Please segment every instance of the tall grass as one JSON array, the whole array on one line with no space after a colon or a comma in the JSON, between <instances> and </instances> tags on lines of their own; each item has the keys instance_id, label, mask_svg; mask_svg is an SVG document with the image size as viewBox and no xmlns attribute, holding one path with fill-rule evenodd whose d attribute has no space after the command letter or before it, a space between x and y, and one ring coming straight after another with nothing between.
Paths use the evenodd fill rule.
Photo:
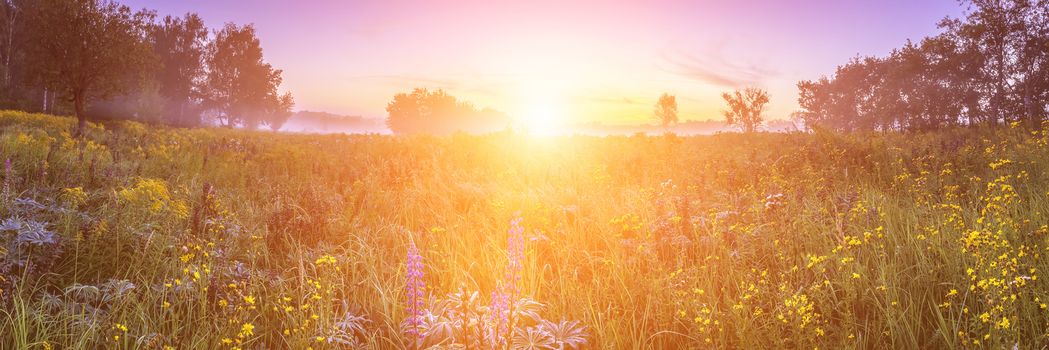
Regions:
<instances>
[{"instance_id":1,"label":"tall grass","mask_svg":"<svg viewBox=\"0 0 1049 350\"><path fill-rule=\"evenodd\" d=\"M1044 278L1049 202L1049 134L1024 128L962 129L922 134L793 134L531 138L515 134L439 137L398 137L367 135L291 135L218 129L176 129L125 122L91 126L84 140L71 139L72 118L0 111L0 157L12 164L0 210L0 229L0 287L4 307L0 319L0 343L5 348L401 348L468 345L465 332L429 343L407 333L406 258L413 243L421 258L426 312L469 318L449 311L476 292L476 323L493 322L491 301L512 283L523 300L508 309L527 311L532 300L548 324L534 323L545 331L575 319L588 347L635 349L701 347L744 348L1033 348L1047 345L1049 289ZM519 215L523 226L519 278L507 279L510 222ZM517 319L518 331L523 340L528 323ZM522 343L509 339L499 344L520 347Z\"/></svg>"}]
</instances>

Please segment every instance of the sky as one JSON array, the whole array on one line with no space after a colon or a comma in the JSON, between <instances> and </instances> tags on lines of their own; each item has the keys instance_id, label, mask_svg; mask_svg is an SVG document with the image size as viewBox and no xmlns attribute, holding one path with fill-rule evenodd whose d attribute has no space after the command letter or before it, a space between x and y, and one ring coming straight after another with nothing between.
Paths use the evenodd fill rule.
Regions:
<instances>
[{"instance_id":1,"label":"sky","mask_svg":"<svg viewBox=\"0 0 1049 350\"><path fill-rule=\"evenodd\" d=\"M948 16L959 17L965 9L954 0L774 1L741 0L737 1L496 1L369 1L323 0L287 1L177 0L123 0L134 9L150 8L162 16L197 12L212 29L225 23L255 24L267 61L284 72L281 90L292 92L297 109L384 118L386 105L394 95L418 87L444 90L477 106L495 108L525 122L549 126L591 122L610 124L654 123L653 106L662 92L677 96L681 120L721 119L721 93L750 85L767 89L771 97L765 118L786 119L797 107L797 81L832 74L835 67L858 55L884 55L907 41L939 33L935 23Z\"/></svg>"}]
</instances>

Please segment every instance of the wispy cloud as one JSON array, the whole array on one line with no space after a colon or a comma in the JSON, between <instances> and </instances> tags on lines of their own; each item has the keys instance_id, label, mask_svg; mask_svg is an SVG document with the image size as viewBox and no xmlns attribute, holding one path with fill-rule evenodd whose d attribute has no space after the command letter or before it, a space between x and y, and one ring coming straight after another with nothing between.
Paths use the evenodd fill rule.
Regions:
<instances>
[{"instance_id":1,"label":"wispy cloud","mask_svg":"<svg viewBox=\"0 0 1049 350\"><path fill-rule=\"evenodd\" d=\"M347 77L346 80L357 83L382 84L407 89L416 88L443 89L450 92L462 92L490 96L496 96L506 89L509 83L480 76L458 77L434 77L391 74L387 75L364 75Z\"/></svg>"},{"instance_id":2,"label":"wispy cloud","mask_svg":"<svg viewBox=\"0 0 1049 350\"><path fill-rule=\"evenodd\" d=\"M644 105L649 103L640 101L627 97L613 97L595 96L591 96L587 98L592 102L608 104L633 105Z\"/></svg>"},{"instance_id":3,"label":"wispy cloud","mask_svg":"<svg viewBox=\"0 0 1049 350\"><path fill-rule=\"evenodd\" d=\"M398 86L407 86L433 88L439 88L449 90L455 89L460 86L460 82L455 80L415 76L399 75L361 75L348 77L347 80L356 82L359 81L365 81L379 83L383 83Z\"/></svg>"},{"instance_id":4,"label":"wispy cloud","mask_svg":"<svg viewBox=\"0 0 1049 350\"><path fill-rule=\"evenodd\" d=\"M686 77L719 86L728 87L735 87L759 85L768 78L777 75L775 71L763 66L748 62L730 60L719 52L714 51L699 55L690 54L679 51L668 51L663 53L664 64L662 68L666 71Z\"/></svg>"}]
</instances>

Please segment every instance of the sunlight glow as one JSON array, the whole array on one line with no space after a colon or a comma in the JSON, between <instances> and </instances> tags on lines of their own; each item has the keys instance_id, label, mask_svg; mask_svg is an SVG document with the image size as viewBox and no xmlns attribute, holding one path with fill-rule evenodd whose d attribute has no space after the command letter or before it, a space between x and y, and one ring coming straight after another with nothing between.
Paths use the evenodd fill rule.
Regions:
<instances>
[{"instance_id":1,"label":"sunlight glow","mask_svg":"<svg viewBox=\"0 0 1049 350\"><path fill-rule=\"evenodd\" d=\"M564 115L562 110L556 104L549 101L540 101L532 104L519 121L522 124L529 134L542 136L553 135L559 133L562 127L561 122Z\"/></svg>"},{"instance_id":2,"label":"sunlight glow","mask_svg":"<svg viewBox=\"0 0 1049 350\"><path fill-rule=\"evenodd\" d=\"M577 83L576 79L571 79L567 73L557 73L548 75L536 74L530 74L517 81L514 88L515 93L513 98L515 106L510 113L515 120L515 125L533 136L548 136L564 134L567 128L571 127L571 119L572 114L570 98ZM560 67L548 67L544 70L548 72L555 71Z\"/></svg>"}]
</instances>

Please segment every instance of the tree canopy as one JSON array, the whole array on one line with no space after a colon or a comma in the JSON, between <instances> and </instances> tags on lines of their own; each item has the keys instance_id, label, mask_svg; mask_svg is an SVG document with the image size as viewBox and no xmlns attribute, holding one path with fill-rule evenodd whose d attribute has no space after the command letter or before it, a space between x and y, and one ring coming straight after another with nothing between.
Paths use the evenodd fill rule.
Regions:
<instances>
[{"instance_id":1,"label":"tree canopy","mask_svg":"<svg viewBox=\"0 0 1049 350\"><path fill-rule=\"evenodd\" d=\"M504 113L489 108L479 109L475 108L472 104L458 100L441 89L431 91L423 88L416 88L410 93L398 93L388 105L386 109L388 113L387 125L393 133L404 134L415 134L419 133L438 134L447 134L459 131L468 132L488 132L497 131L508 127L510 120Z\"/></svg>"},{"instance_id":2,"label":"tree canopy","mask_svg":"<svg viewBox=\"0 0 1049 350\"><path fill-rule=\"evenodd\" d=\"M83 130L86 121L85 108L90 99L102 98L125 92L136 86L136 81L141 80L154 60L147 42L146 23L152 20L153 13L144 11L134 12L128 7L111 1L36 0L27 2L26 14L29 21L28 35L32 37L26 49L32 63L33 75L47 87L55 89L74 104L74 112L78 120L78 132Z\"/></svg>"},{"instance_id":3,"label":"tree canopy","mask_svg":"<svg viewBox=\"0 0 1049 350\"><path fill-rule=\"evenodd\" d=\"M796 115L808 126L816 125L837 130L926 130L958 125L997 125L1012 121L1026 121L1035 126L1044 119L1049 108L1049 0L973 0L964 2L971 9L964 18L947 19L939 23L943 33L915 42L909 42L884 57L858 57L839 67L832 76L798 82L800 111Z\"/></svg>"},{"instance_id":4,"label":"tree canopy","mask_svg":"<svg viewBox=\"0 0 1049 350\"><path fill-rule=\"evenodd\" d=\"M228 22L221 30L217 31L206 56L208 70L204 86L204 104L224 126L241 126L253 129L263 124L277 130L290 117L293 101L290 94L280 95L277 90L282 81L282 71L274 68L263 60L263 51L252 25L238 26Z\"/></svg>"},{"instance_id":5,"label":"tree canopy","mask_svg":"<svg viewBox=\"0 0 1049 350\"><path fill-rule=\"evenodd\" d=\"M252 27L229 24L213 34L198 15L190 12L180 17L168 16L158 20L152 11L135 11L112 0L10 0L0 2L0 107L52 113L73 113L82 125L89 119L134 119L183 126L196 126L216 121L224 125L249 127L266 126L277 130L289 118L294 102L290 94L277 94L282 73L263 60L261 46Z\"/></svg>"},{"instance_id":6,"label":"tree canopy","mask_svg":"<svg viewBox=\"0 0 1049 350\"><path fill-rule=\"evenodd\" d=\"M678 122L678 107L676 99L676 96L665 93L660 96L660 97L655 106L654 114L665 130Z\"/></svg>"},{"instance_id":7,"label":"tree canopy","mask_svg":"<svg viewBox=\"0 0 1049 350\"><path fill-rule=\"evenodd\" d=\"M202 19L194 13L188 13L183 17L166 16L161 23L153 24L150 28L150 37L154 52L160 60L160 66L155 73L159 92L168 98L163 107L168 122L177 125L197 125L201 123L200 109L199 107L202 96L201 85L206 73L204 59L207 52L209 31Z\"/></svg>"},{"instance_id":8,"label":"tree canopy","mask_svg":"<svg viewBox=\"0 0 1049 350\"><path fill-rule=\"evenodd\" d=\"M762 89L751 87L724 93L722 95L729 108L723 111L727 124L738 126L743 132L748 133L756 131L763 121L762 115L764 111L765 106L769 101L768 93Z\"/></svg>"}]
</instances>

